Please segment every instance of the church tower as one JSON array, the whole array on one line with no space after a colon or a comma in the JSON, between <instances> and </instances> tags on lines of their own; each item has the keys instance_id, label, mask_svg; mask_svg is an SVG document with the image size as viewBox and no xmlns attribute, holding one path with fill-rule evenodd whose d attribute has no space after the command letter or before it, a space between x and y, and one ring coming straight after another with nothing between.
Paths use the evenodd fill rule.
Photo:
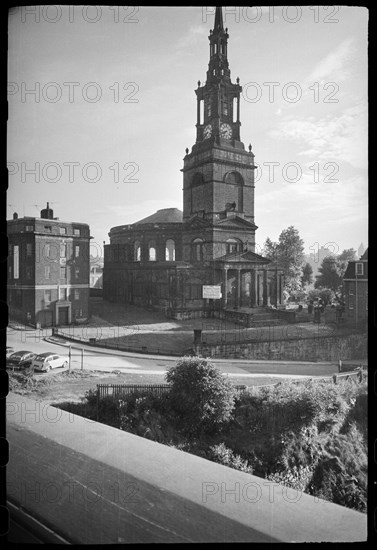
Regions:
<instances>
[{"instance_id":1,"label":"church tower","mask_svg":"<svg viewBox=\"0 0 377 550\"><path fill-rule=\"evenodd\" d=\"M228 60L228 29L223 26L222 7L216 7L214 26L209 35L210 51L206 82L202 85L199 80L196 91L197 105L196 140L190 153L187 148L183 170L183 219L184 223L183 244L183 260L191 262L210 262L229 253L251 251L255 251L255 231L257 227L254 223L254 156L250 145L247 152L240 136L240 97L242 90L238 77L232 84Z\"/></svg>"}]
</instances>

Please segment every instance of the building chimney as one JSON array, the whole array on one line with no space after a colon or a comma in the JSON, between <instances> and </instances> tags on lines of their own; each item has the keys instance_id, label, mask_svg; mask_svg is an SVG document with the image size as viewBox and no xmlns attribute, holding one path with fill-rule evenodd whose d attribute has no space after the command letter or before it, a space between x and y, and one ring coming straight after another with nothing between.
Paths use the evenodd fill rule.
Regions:
<instances>
[{"instance_id":1,"label":"building chimney","mask_svg":"<svg viewBox=\"0 0 377 550\"><path fill-rule=\"evenodd\" d=\"M53 210L49 208L49 204L47 201L47 205L46 209L42 209L40 214L41 218L46 219L53 219Z\"/></svg>"},{"instance_id":2,"label":"building chimney","mask_svg":"<svg viewBox=\"0 0 377 550\"><path fill-rule=\"evenodd\" d=\"M18 218L18 213L16 212L14 212L13 216L13 220L17 220Z\"/></svg>"}]
</instances>

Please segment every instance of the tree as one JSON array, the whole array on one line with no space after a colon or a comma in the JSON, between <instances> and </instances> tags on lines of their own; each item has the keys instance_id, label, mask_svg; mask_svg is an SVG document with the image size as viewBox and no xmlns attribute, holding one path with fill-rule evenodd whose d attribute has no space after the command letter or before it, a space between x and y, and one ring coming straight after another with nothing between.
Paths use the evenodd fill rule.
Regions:
<instances>
[{"instance_id":1,"label":"tree","mask_svg":"<svg viewBox=\"0 0 377 550\"><path fill-rule=\"evenodd\" d=\"M350 261L354 261L357 259L356 256L356 251L352 248L350 249L345 249L341 254L337 256L337 259L338 271L341 277L343 277L348 265L349 260Z\"/></svg>"},{"instance_id":2,"label":"tree","mask_svg":"<svg viewBox=\"0 0 377 550\"><path fill-rule=\"evenodd\" d=\"M337 292L342 285L342 278L339 272L338 267L337 260L335 256L328 256L323 259L318 271L319 271L319 275L316 275L315 288L327 288Z\"/></svg>"},{"instance_id":3,"label":"tree","mask_svg":"<svg viewBox=\"0 0 377 550\"><path fill-rule=\"evenodd\" d=\"M313 269L311 265L307 262L302 268L302 270L301 283L303 287L310 285L313 281Z\"/></svg>"},{"instance_id":4,"label":"tree","mask_svg":"<svg viewBox=\"0 0 377 550\"><path fill-rule=\"evenodd\" d=\"M214 432L230 419L234 406L235 390L231 384L212 363L202 357L182 357L177 364L169 368L166 375L166 380L171 386L169 393L169 400L176 415L177 427L189 435L198 435L202 432Z\"/></svg>"},{"instance_id":5,"label":"tree","mask_svg":"<svg viewBox=\"0 0 377 550\"><path fill-rule=\"evenodd\" d=\"M343 252L337 256L331 255L324 258L319 269L319 275L316 276L315 288L327 288L332 290L335 292L342 292L343 284L343 277L348 265L348 262L356 260L356 252L353 248L343 250Z\"/></svg>"},{"instance_id":6,"label":"tree","mask_svg":"<svg viewBox=\"0 0 377 550\"><path fill-rule=\"evenodd\" d=\"M263 253L266 257L276 262L279 268L283 269L285 274L285 281L284 290L290 294L293 291L301 290L301 282L302 266L305 257L304 250L304 242L300 237L298 230L291 226L281 232L278 242L274 242L267 238L264 246Z\"/></svg>"}]
</instances>

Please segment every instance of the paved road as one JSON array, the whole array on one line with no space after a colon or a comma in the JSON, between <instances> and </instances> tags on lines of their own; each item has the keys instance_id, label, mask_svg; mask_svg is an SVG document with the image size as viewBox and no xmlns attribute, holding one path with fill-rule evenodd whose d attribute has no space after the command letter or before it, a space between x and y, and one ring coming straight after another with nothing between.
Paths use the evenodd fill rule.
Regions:
<instances>
[{"instance_id":1,"label":"paved road","mask_svg":"<svg viewBox=\"0 0 377 550\"><path fill-rule=\"evenodd\" d=\"M124 373L161 374L169 367L177 361L177 357L145 355L125 352L111 351L71 342L71 368L80 370L82 362L82 349L84 350L83 365L85 369L107 371L119 370ZM213 363L224 373L237 377L242 376L249 377L261 375L302 377L300 376L329 376L338 370L335 362L317 362L319 363L296 361L271 361L231 359L212 359ZM62 354L68 354L70 346L68 342L56 338L46 341L39 337L38 331L9 331L7 335L7 345L13 346L15 350L25 349L38 353L50 351Z\"/></svg>"}]
</instances>

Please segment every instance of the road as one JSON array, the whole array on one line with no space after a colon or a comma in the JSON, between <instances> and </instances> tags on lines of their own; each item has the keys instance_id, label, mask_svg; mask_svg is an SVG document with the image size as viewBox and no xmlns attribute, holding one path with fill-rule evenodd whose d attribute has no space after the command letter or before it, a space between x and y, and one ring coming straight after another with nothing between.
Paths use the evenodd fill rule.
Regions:
<instances>
[{"instance_id":1,"label":"road","mask_svg":"<svg viewBox=\"0 0 377 550\"><path fill-rule=\"evenodd\" d=\"M177 362L177 357L145 355L133 353L106 350L76 343L71 343L71 369L81 369L83 356L83 369L110 372L116 370L126 373L155 374L164 374L169 367ZM329 362L273 361L230 359L212 359L211 361L225 374L238 377L243 376L250 377L263 375L277 377L281 376L298 378L303 376L307 377L328 376L337 371L337 364ZM68 342L59 339L47 341L39 337L39 331L23 331L7 330L7 345L13 346L15 350L25 349L38 353L49 351L61 354L68 355L70 346ZM53 371L47 375L53 375Z\"/></svg>"}]
</instances>

